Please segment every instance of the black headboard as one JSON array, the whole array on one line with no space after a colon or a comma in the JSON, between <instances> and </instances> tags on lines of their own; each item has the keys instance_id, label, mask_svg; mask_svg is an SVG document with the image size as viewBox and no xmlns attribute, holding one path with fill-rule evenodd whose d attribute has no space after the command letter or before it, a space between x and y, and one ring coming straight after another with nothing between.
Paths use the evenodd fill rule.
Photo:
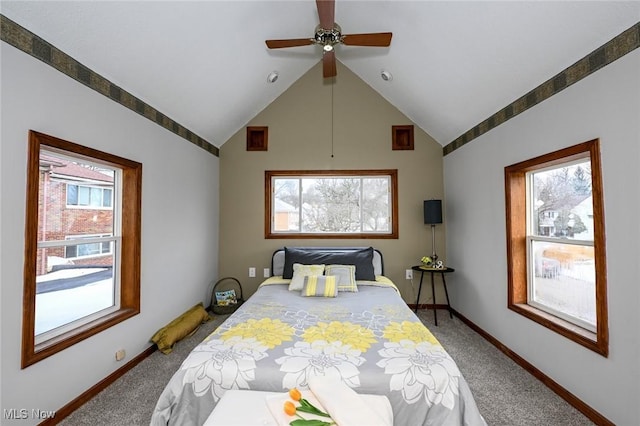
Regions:
<instances>
[{"instance_id":1,"label":"black headboard","mask_svg":"<svg viewBox=\"0 0 640 426\"><path fill-rule=\"evenodd\" d=\"M273 253L271 263L271 271L272 275L282 275L285 259L285 250L284 247L278 249ZM336 253L361 250L367 247L313 247L297 246L293 248L312 251ZM373 248L373 263L375 275L384 275L384 266L382 253L377 249Z\"/></svg>"}]
</instances>

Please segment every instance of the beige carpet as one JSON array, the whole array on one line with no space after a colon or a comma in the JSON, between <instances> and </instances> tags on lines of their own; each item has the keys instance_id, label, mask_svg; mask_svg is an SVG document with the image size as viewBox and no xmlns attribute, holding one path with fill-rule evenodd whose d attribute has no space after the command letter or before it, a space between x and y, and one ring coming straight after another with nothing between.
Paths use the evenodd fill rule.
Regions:
<instances>
[{"instance_id":1,"label":"beige carpet","mask_svg":"<svg viewBox=\"0 0 640 426\"><path fill-rule=\"evenodd\" d=\"M468 327L457 318L450 319L446 311L438 311L438 326L433 325L433 312L421 310L419 316L454 359L468 382L481 412L490 426L584 426L593 424L589 420ZM223 317L218 317L213 321L204 325L193 336L178 343L171 355L163 355L158 350L60 423L65 426L86 425L148 425L155 404L165 385L190 351L222 322Z\"/></svg>"}]
</instances>

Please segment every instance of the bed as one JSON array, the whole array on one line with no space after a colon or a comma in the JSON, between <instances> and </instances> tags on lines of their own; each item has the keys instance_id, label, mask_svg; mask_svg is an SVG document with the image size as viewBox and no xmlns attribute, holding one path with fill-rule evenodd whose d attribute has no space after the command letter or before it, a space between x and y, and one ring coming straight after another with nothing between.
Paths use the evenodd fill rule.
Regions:
<instances>
[{"instance_id":1,"label":"bed","mask_svg":"<svg viewBox=\"0 0 640 426\"><path fill-rule=\"evenodd\" d=\"M382 253L370 247L337 248L315 247L285 247L272 255L272 276L264 281L253 295L219 327L192 351L164 389L155 407L151 421L152 425L202 425L227 390L244 389L273 392L285 392L294 387L307 388L309 378L315 376L335 376L359 393L385 395L390 400L395 425L486 425L478 410L468 385L453 360L402 299L395 285L384 274ZM299 285L301 270L324 265L323 274L304 275L302 290L289 290ZM319 295L305 298L302 293ZM336 282L338 291L332 290Z\"/></svg>"}]
</instances>

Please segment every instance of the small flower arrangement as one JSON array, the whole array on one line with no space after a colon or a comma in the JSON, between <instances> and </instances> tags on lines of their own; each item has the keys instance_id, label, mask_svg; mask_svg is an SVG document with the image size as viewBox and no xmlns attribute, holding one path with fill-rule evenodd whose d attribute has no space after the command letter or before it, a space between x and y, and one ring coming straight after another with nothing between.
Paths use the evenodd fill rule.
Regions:
<instances>
[{"instance_id":1,"label":"small flower arrangement","mask_svg":"<svg viewBox=\"0 0 640 426\"><path fill-rule=\"evenodd\" d=\"M429 256L424 256L421 258L422 268L425 269L445 269L445 267L442 261L437 261L433 258Z\"/></svg>"},{"instance_id":2,"label":"small flower arrangement","mask_svg":"<svg viewBox=\"0 0 640 426\"><path fill-rule=\"evenodd\" d=\"M284 410L287 415L300 417L299 418L289 423L290 426L330 426L335 424L328 414L320 410L306 400L302 398L301 392L296 388L294 388L289 391L289 395L292 400L299 402L300 405L296 406L294 402L287 400L284 404ZM297 412L304 412L328 418L329 422L315 419L306 419Z\"/></svg>"},{"instance_id":3,"label":"small flower arrangement","mask_svg":"<svg viewBox=\"0 0 640 426\"><path fill-rule=\"evenodd\" d=\"M434 262L430 256L424 256L421 258L421 262L424 266L428 267L432 267Z\"/></svg>"}]
</instances>

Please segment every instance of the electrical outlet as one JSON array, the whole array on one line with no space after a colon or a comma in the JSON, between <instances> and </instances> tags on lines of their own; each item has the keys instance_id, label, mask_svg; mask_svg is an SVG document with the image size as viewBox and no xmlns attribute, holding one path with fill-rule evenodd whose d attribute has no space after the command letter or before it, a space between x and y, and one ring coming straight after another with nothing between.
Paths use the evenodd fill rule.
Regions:
<instances>
[{"instance_id":1,"label":"electrical outlet","mask_svg":"<svg viewBox=\"0 0 640 426\"><path fill-rule=\"evenodd\" d=\"M263 277L265 278L269 278L270 276L270 269L268 268L264 268L263 271Z\"/></svg>"},{"instance_id":2,"label":"electrical outlet","mask_svg":"<svg viewBox=\"0 0 640 426\"><path fill-rule=\"evenodd\" d=\"M413 279L413 270L411 269L406 269L405 273L405 277L408 281L409 280Z\"/></svg>"},{"instance_id":3,"label":"electrical outlet","mask_svg":"<svg viewBox=\"0 0 640 426\"><path fill-rule=\"evenodd\" d=\"M256 268L254 267L250 267L249 270L249 277L256 277Z\"/></svg>"}]
</instances>

